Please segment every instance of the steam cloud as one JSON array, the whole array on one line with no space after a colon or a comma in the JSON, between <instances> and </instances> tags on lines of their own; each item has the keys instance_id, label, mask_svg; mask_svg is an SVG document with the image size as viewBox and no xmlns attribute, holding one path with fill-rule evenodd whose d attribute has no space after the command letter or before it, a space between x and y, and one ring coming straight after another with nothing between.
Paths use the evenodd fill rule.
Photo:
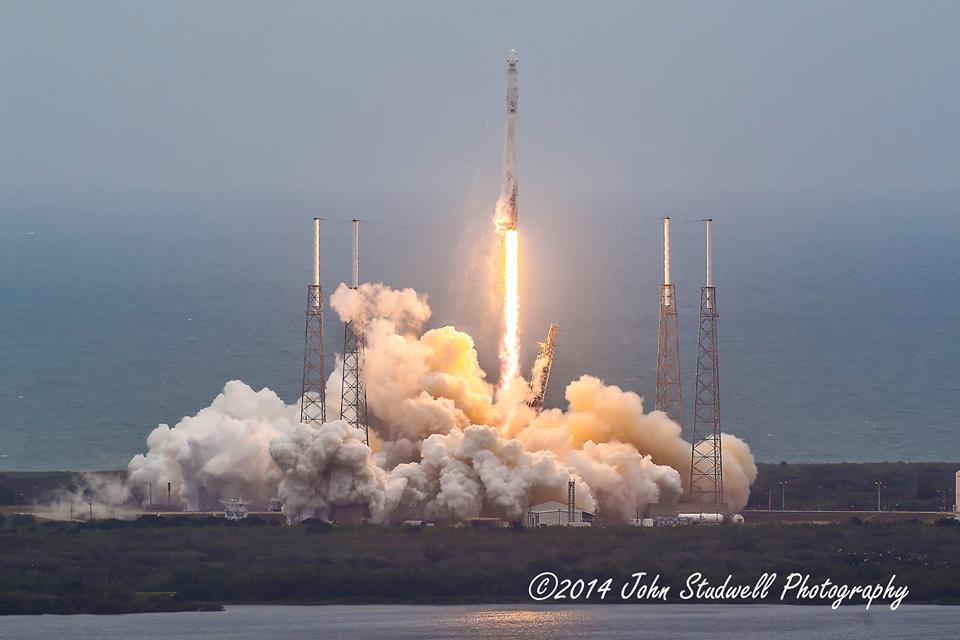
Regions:
<instances>
[{"instance_id":1,"label":"steam cloud","mask_svg":"<svg viewBox=\"0 0 960 640\"><path fill-rule=\"evenodd\" d=\"M363 373L369 401L371 448L362 443L362 432L337 419L319 427L299 424L299 404L287 405L270 389L255 391L240 381L230 381L209 407L173 426L160 425L147 437L148 452L129 461L129 489L153 482L154 496L170 482L176 502L196 506L202 485L211 499L243 496L262 504L279 495L288 519L335 518L339 509L360 505L374 523L396 523L405 519L464 518L481 514L519 520L531 504L550 499L564 500L569 477L577 480L578 507L598 512L605 523L625 522L651 503L678 501L689 478L690 444L681 438L681 428L660 411L645 413L640 396L585 375L566 388L567 410L549 409L538 415L524 404L527 388L522 378L497 395L480 367L472 337L449 326L420 332L431 314L426 298L409 289L397 291L378 284L365 284L355 290L342 285L330 299L341 320L362 322L367 342ZM733 435L722 435L725 498L734 510L744 507L757 472L748 444ZM341 370L338 366L327 381L328 416L339 416Z\"/></svg>"}]
</instances>

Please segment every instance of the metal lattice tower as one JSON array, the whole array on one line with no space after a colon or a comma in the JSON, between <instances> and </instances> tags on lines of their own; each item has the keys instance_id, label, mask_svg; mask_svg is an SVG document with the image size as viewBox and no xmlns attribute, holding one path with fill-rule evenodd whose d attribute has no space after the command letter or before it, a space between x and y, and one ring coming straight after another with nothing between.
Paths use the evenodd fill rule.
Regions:
<instances>
[{"instance_id":1,"label":"metal lattice tower","mask_svg":"<svg viewBox=\"0 0 960 640\"><path fill-rule=\"evenodd\" d=\"M702 505L711 504L719 506L723 503L723 490L720 411L719 406L719 384L716 292L712 279L712 253L711 218L705 221L706 235L706 282L701 291L700 320L696 378L696 392L692 440L690 489L691 501Z\"/></svg>"},{"instance_id":2,"label":"metal lattice tower","mask_svg":"<svg viewBox=\"0 0 960 640\"><path fill-rule=\"evenodd\" d=\"M319 218L314 218L314 263L313 284L308 285L305 331L304 352L301 405L301 423L319 426L326 421L325 404L325 386L326 382L324 352L323 296L319 273Z\"/></svg>"},{"instance_id":3,"label":"metal lattice tower","mask_svg":"<svg viewBox=\"0 0 960 640\"><path fill-rule=\"evenodd\" d=\"M365 388L362 381L362 369L364 345L363 323L350 321L344 325L344 345L342 370L341 409L340 418L352 426L364 431L364 443L369 445L369 436L367 416L367 400ZM352 288L356 290L359 286L359 219L353 219L353 269Z\"/></svg>"},{"instance_id":4,"label":"metal lattice tower","mask_svg":"<svg viewBox=\"0 0 960 640\"><path fill-rule=\"evenodd\" d=\"M663 222L664 283L661 287L656 384L656 409L664 412L682 427L682 395L679 352L678 321L677 305L675 285L670 282L670 217L664 217Z\"/></svg>"},{"instance_id":5,"label":"metal lattice tower","mask_svg":"<svg viewBox=\"0 0 960 640\"><path fill-rule=\"evenodd\" d=\"M543 342L538 343L539 349L531 373L530 389L526 403L538 413L543 409L544 399L548 383L556 346L556 337L557 325L552 322L549 326L546 338Z\"/></svg>"},{"instance_id":6,"label":"metal lattice tower","mask_svg":"<svg viewBox=\"0 0 960 640\"><path fill-rule=\"evenodd\" d=\"M575 520L576 485L575 480L571 478L568 481L568 498L567 502L568 520L568 524L572 524Z\"/></svg>"}]
</instances>

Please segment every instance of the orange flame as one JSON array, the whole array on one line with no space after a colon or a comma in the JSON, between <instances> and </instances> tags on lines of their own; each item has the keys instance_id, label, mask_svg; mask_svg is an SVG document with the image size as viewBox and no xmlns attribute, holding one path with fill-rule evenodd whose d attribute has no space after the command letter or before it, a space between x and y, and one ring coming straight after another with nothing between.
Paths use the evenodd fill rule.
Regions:
<instances>
[{"instance_id":1,"label":"orange flame","mask_svg":"<svg viewBox=\"0 0 960 640\"><path fill-rule=\"evenodd\" d=\"M520 354L519 331L519 245L518 232L516 228L508 229L504 230L503 244L504 248L504 288L503 329L500 346L500 360L501 364L500 379L500 389L505 388L513 378L519 375L519 360Z\"/></svg>"}]
</instances>

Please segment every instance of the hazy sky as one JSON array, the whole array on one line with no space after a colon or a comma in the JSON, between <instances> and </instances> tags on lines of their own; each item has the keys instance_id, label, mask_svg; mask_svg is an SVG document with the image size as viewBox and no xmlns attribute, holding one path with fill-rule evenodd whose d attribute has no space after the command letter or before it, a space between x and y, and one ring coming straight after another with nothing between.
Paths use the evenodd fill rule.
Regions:
<instances>
[{"instance_id":1,"label":"hazy sky","mask_svg":"<svg viewBox=\"0 0 960 640\"><path fill-rule=\"evenodd\" d=\"M480 184L495 197L500 160L505 53L513 46L520 52L520 190L577 189L949 189L958 187L960 2L535 3L525 2L57 2L2 0L0 10L0 191L165 190L471 189Z\"/></svg>"}]
</instances>

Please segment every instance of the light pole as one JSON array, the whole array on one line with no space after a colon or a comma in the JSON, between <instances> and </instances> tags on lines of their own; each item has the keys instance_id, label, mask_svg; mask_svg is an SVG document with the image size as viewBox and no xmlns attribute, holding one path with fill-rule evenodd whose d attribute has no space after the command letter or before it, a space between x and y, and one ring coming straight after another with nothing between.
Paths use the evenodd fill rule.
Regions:
<instances>
[{"instance_id":1,"label":"light pole","mask_svg":"<svg viewBox=\"0 0 960 640\"><path fill-rule=\"evenodd\" d=\"M152 482L148 482L148 506L152 505Z\"/></svg>"},{"instance_id":2,"label":"light pole","mask_svg":"<svg viewBox=\"0 0 960 640\"><path fill-rule=\"evenodd\" d=\"M877 511L880 512L881 510L881 488L883 485L883 481L876 481L875 484L877 488Z\"/></svg>"},{"instance_id":3,"label":"light pole","mask_svg":"<svg viewBox=\"0 0 960 640\"><path fill-rule=\"evenodd\" d=\"M780 481L779 484L781 488L781 511L785 511L785 488L789 481Z\"/></svg>"}]
</instances>

